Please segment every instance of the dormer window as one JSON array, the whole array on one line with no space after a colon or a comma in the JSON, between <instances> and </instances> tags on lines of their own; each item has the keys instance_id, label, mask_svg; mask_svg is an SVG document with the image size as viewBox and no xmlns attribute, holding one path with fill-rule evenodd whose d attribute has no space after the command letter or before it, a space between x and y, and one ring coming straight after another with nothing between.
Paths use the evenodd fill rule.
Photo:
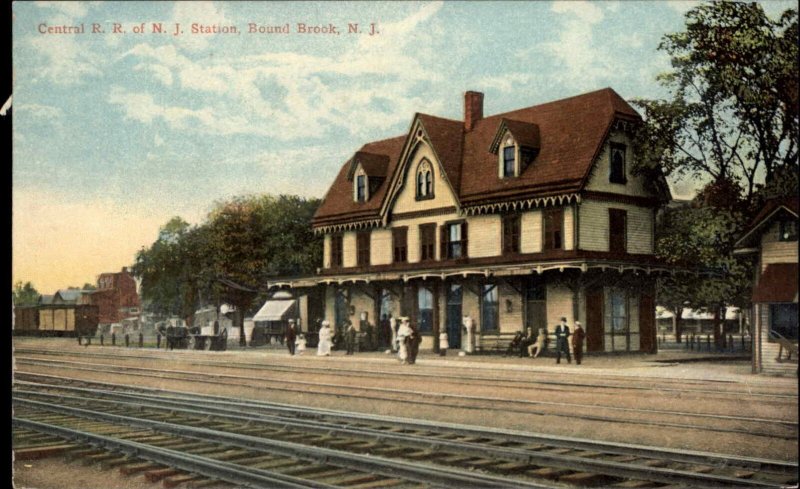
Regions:
<instances>
[{"instance_id":1,"label":"dormer window","mask_svg":"<svg viewBox=\"0 0 800 489\"><path fill-rule=\"evenodd\" d=\"M356 202L366 202L366 175L358 175L356 179Z\"/></svg>"},{"instance_id":2,"label":"dormer window","mask_svg":"<svg viewBox=\"0 0 800 489\"><path fill-rule=\"evenodd\" d=\"M416 174L416 196L417 200L430 199L434 198L433 187L433 175L432 166L427 159L423 159L418 166Z\"/></svg>"},{"instance_id":3,"label":"dormer window","mask_svg":"<svg viewBox=\"0 0 800 489\"><path fill-rule=\"evenodd\" d=\"M611 183L626 184L626 147L624 144L614 143L610 143L610 171L609 180Z\"/></svg>"},{"instance_id":4,"label":"dormer window","mask_svg":"<svg viewBox=\"0 0 800 489\"><path fill-rule=\"evenodd\" d=\"M503 152L503 177L505 178L512 177L516 176L516 149L514 145L504 147Z\"/></svg>"}]
</instances>

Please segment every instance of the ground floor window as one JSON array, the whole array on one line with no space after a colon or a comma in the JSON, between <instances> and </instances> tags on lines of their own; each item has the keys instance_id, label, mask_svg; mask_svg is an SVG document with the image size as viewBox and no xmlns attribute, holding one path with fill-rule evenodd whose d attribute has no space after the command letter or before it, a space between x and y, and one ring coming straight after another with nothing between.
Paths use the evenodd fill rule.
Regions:
<instances>
[{"instance_id":1,"label":"ground floor window","mask_svg":"<svg viewBox=\"0 0 800 489\"><path fill-rule=\"evenodd\" d=\"M776 336L771 333L776 333L782 337L787 339L794 340L798 339L798 303L786 303L784 304L770 304L770 336Z\"/></svg>"},{"instance_id":2,"label":"ground floor window","mask_svg":"<svg viewBox=\"0 0 800 489\"><path fill-rule=\"evenodd\" d=\"M430 333L433 329L433 312L434 308L433 306L434 296L432 290L426 287L420 287L418 290L418 313L417 322L420 333Z\"/></svg>"},{"instance_id":3,"label":"ground floor window","mask_svg":"<svg viewBox=\"0 0 800 489\"><path fill-rule=\"evenodd\" d=\"M486 332L492 331L493 332L498 330L499 316L499 292L496 284L485 284L482 286L481 305L481 321L480 325L481 331Z\"/></svg>"}]
</instances>

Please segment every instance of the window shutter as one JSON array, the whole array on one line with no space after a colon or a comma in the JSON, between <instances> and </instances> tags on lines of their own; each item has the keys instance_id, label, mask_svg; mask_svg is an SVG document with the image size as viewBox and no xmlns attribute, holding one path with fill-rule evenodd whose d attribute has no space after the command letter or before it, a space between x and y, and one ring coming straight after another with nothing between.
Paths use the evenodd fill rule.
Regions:
<instances>
[{"instance_id":1,"label":"window shutter","mask_svg":"<svg viewBox=\"0 0 800 489\"><path fill-rule=\"evenodd\" d=\"M462 257L466 258L469 256L468 251L468 222L465 220L462 224Z\"/></svg>"},{"instance_id":2,"label":"window shutter","mask_svg":"<svg viewBox=\"0 0 800 489\"><path fill-rule=\"evenodd\" d=\"M444 260L448 258L447 253L448 236L447 231L447 225L441 225L440 228L440 260Z\"/></svg>"}]
</instances>

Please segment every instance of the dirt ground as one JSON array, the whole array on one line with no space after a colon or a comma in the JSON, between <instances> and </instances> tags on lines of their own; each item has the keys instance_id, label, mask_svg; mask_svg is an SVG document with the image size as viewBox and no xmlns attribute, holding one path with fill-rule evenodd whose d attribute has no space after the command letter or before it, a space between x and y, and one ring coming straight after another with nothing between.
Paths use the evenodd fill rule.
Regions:
<instances>
[{"instance_id":1,"label":"dirt ground","mask_svg":"<svg viewBox=\"0 0 800 489\"><path fill-rule=\"evenodd\" d=\"M581 366L566 364L556 365L554 358L523 358L495 356L459 356L451 352L445 357L422 352L415 366L402 366L390 355L383 353L361 353L349 358L335 351L332 357L317 357L308 350L304 356L290 357L284 349L268 348L222 352L161 351L100 347L92 345L91 352L115 353L116 359L86 359L92 362L197 370L205 359L289 365L301 373L304 367L330 368L323 376L327 382L339 375L338 383L346 383L336 369L396 369L397 375L385 380L384 386L424 391L437 386L404 379L403 372L436 372L451 371L502 378L537 378L580 379L591 384L609 382L678 386L683 383L709 390L735 389L789 393L795 397L789 408L771 405L752 395L722 402L696 394L649 393L645 396L634 391L580 401L576 393L547 391L542 393L524 392L526 398L581 402L633 407L658 405L662 409L686 409L732 415L762 417L776 416L776 409L791 409L778 417L797 423L797 379L751 375L749 360L733 357L722 359L701 353L671 352L657 355L589 356ZM162 381L140 377L125 378L124 383L155 387L334 409L494 427L620 442L797 461L797 440L774 440L742 434L716 434L679 428L657 428L573 419L566 423L564 416L508 414L472 409L442 409L435 406L414 406L412 413L401 402L373 401L314 395L313 391L302 394L270 389L270 380L281 379L283 374L258 370L245 373L253 376L253 386L231 386L186 382L176 382L168 386ZM145 484L142 478L120 478L111 484L108 473L97 473L97 479L90 479L97 470L80 466L76 474L61 470L60 461L48 459L37 463L46 465L47 471L17 464L17 486L42 489L93 488L153 488L161 486ZM79 353L88 351L71 339L14 339L16 347L35 346ZM101 372L64 371L66 375L115 383L124 380ZM506 398L511 395L486 382L469 387L469 394L491 397L501 391ZM48 373L48 368L24 365L23 371ZM126 355L147 355L153 359L124 359ZM214 370L228 373L235 372L235 366ZM58 472L65 476L52 478Z\"/></svg>"}]
</instances>

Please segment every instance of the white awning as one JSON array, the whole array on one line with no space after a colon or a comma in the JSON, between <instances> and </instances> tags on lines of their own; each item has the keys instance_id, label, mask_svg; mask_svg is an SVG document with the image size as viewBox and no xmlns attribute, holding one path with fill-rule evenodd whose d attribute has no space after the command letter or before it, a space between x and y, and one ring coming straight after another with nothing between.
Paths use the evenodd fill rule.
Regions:
<instances>
[{"instance_id":1,"label":"white awning","mask_svg":"<svg viewBox=\"0 0 800 489\"><path fill-rule=\"evenodd\" d=\"M268 300L256 314L253 318L253 321L279 321L283 320L294 304L295 300Z\"/></svg>"}]
</instances>

